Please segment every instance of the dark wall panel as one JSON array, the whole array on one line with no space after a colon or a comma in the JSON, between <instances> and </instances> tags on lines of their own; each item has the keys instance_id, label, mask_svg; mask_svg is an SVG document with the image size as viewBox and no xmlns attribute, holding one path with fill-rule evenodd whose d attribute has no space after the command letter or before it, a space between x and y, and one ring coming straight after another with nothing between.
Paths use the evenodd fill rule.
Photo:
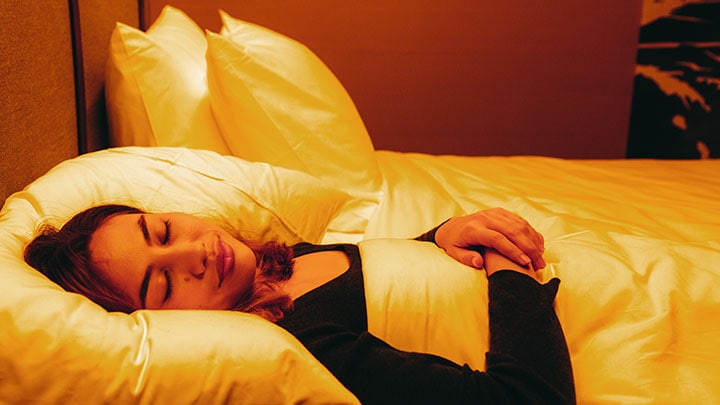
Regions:
<instances>
[{"instance_id":1,"label":"dark wall panel","mask_svg":"<svg viewBox=\"0 0 720 405\"><path fill-rule=\"evenodd\" d=\"M217 9L222 8L236 17L267 26L301 41L317 53L339 77L355 101L378 149L467 154L534 154L583 158L625 157L634 65L641 9L641 0L610 0L591 3L565 0L550 3L533 1L496 2L469 0L399 0L331 1L216 0L199 2L192 0L153 0L146 3L148 21L152 21L167 2L184 10L204 28L218 31L220 24Z\"/></svg>"}]
</instances>

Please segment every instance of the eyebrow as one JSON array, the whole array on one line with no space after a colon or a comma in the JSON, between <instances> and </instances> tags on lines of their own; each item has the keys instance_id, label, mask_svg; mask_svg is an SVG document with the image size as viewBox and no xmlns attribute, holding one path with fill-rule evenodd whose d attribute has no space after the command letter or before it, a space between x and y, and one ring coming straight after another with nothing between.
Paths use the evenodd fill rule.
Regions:
<instances>
[{"instance_id":1,"label":"eyebrow","mask_svg":"<svg viewBox=\"0 0 720 405\"><path fill-rule=\"evenodd\" d=\"M146 301L147 291L152 270L152 266L148 266L145 272L144 277L141 283L139 291L139 296L142 308L146 308ZM143 237L147 245L151 244L150 234L149 233L145 217L144 215L140 215L138 221L138 225L143 235Z\"/></svg>"}]
</instances>

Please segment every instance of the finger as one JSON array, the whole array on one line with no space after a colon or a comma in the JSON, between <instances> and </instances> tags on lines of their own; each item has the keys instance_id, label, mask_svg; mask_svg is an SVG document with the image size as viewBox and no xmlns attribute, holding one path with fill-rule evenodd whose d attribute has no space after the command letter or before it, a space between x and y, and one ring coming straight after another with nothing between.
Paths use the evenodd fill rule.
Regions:
<instances>
[{"instance_id":1,"label":"finger","mask_svg":"<svg viewBox=\"0 0 720 405\"><path fill-rule=\"evenodd\" d=\"M526 266L532 263L532 259L528 255L503 234L498 232L493 232L495 233L488 238L489 241L486 246L493 248L509 259L522 266Z\"/></svg>"},{"instance_id":2,"label":"finger","mask_svg":"<svg viewBox=\"0 0 720 405\"><path fill-rule=\"evenodd\" d=\"M493 227L494 231L504 236L511 243L525 254L532 262L536 268L544 268L544 263L541 256L544 251L544 239L541 234L532 228L529 223L520 217L509 216L510 223L504 224L502 228L497 228ZM515 256L507 256L511 258Z\"/></svg>"},{"instance_id":3,"label":"finger","mask_svg":"<svg viewBox=\"0 0 720 405\"><path fill-rule=\"evenodd\" d=\"M505 210L503 210L502 213L504 217L516 224L517 229L521 229L527 232L527 236L531 239L533 243L541 247L544 245L544 239L542 235L538 232L534 228L526 219L520 216Z\"/></svg>"},{"instance_id":4,"label":"finger","mask_svg":"<svg viewBox=\"0 0 720 405\"><path fill-rule=\"evenodd\" d=\"M540 243L541 239L536 230L523 218L519 216L501 208L499 208L490 210L491 214L487 213L483 217L487 227L502 233L509 232L519 234L523 234L535 243Z\"/></svg>"},{"instance_id":5,"label":"finger","mask_svg":"<svg viewBox=\"0 0 720 405\"><path fill-rule=\"evenodd\" d=\"M544 238L537 230L533 228L531 224L521 217L512 214L515 225L514 231L510 236L517 236L517 240L512 241L527 253L531 253L522 248L526 245L528 249L540 251L541 253L544 249Z\"/></svg>"},{"instance_id":6,"label":"finger","mask_svg":"<svg viewBox=\"0 0 720 405\"><path fill-rule=\"evenodd\" d=\"M509 232L507 235L508 239L528 257L529 257L536 269L541 269L545 267L545 263L542 257L545 249L544 246L544 240L541 235L533 230L527 230L519 233L515 233Z\"/></svg>"},{"instance_id":7,"label":"finger","mask_svg":"<svg viewBox=\"0 0 720 405\"><path fill-rule=\"evenodd\" d=\"M479 269L483 268L484 261L481 253L475 250L454 246L447 250L447 254L459 262L468 266L473 267Z\"/></svg>"}]
</instances>

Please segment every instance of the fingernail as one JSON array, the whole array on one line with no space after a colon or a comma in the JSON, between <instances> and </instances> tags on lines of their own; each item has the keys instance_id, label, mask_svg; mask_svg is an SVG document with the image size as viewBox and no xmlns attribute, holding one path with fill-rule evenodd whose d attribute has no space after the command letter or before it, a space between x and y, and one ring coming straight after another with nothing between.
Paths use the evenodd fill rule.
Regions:
<instances>
[{"instance_id":1,"label":"fingernail","mask_svg":"<svg viewBox=\"0 0 720 405\"><path fill-rule=\"evenodd\" d=\"M531 259L527 256L528 255L522 254L520 258L521 260L524 264L528 264L531 263Z\"/></svg>"}]
</instances>

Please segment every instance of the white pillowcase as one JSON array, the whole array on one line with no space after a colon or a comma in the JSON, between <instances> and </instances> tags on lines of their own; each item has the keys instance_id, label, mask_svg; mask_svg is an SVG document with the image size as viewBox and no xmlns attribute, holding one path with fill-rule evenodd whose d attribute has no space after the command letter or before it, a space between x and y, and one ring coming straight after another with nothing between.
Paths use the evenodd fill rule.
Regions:
<instances>
[{"instance_id":1,"label":"white pillowcase","mask_svg":"<svg viewBox=\"0 0 720 405\"><path fill-rule=\"evenodd\" d=\"M303 45L271 30L235 19L222 12L223 26L222 35L208 34L212 47L197 25L181 11L167 5L147 33L119 23L112 35L106 78L106 95L112 146L181 146L209 150L306 172L351 195L350 206L330 224L328 241L359 240L380 199L382 179L369 135L352 100L338 80L319 58Z\"/></svg>"},{"instance_id":2,"label":"white pillowcase","mask_svg":"<svg viewBox=\"0 0 720 405\"><path fill-rule=\"evenodd\" d=\"M376 199L382 180L370 138L355 105L341 83L324 63L309 49L296 41L263 27L236 19L221 11L223 26L221 35L207 32L208 48L207 56L208 78L212 108L223 136L232 154L253 161L264 161L275 165L307 172L358 197L372 201Z\"/></svg>"},{"instance_id":3,"label":"white pillowcase","mask_svg":"<svg viewBox=\"0 0 720 405\"><path fill-rule=\"evenodd\" d=\"M243 237L259 241L276 240L290 244L305 241L316 243L321 241L328 224L348 200L347 194L327 186L317 179L305 173L277 167L261 162L250 162L231 156L223 156L211 151L169 147L122 147L87 154L61 164L29 186L24 195L33 196L35 212L58 226L72 215L92 206L108 203L123 203L151 212L166 212L181 211L220 222L240 231Z\"/></svg>"},{"instance_id":4,"label":"white pillowcase","mask_svg":"<svg viewBox=\"0 0 720 405\"><path fill-rule=\"evenodd\" d=\"M233 226L270 228L272 233L254 229L254 235L285 240L319 239L326 224L347 198L344 194L326 187L309 175L213 153L182 148L121 148L88 154L62 163L7 201L0 215L0 360L0 398L22 403L313 403L357 403L356 399L292 336L274 324L248 314L226 311L137 311L131 315L107 312L83 296L66 292L23 262L23 249L43 222L60 225L77 211L102 203L124 203L155 211L206 212L212 208L212 215L229 219Z\"/></svg>"},{"instance_id":5,"label":"white pillowcase","mask_svg":"<svg viewBox=\"0 0 720 405\"><path fill-rule=\"evenodd\" d=\"M229 153L211 111L207 85L205 56L207 44L203 31L182 11L166 6L146 33L119 22L112 34L106 74L106 97L110 128L111 145L118 146L180 146L212 150L224 154Z\"/></svg>"}]
</instances>

